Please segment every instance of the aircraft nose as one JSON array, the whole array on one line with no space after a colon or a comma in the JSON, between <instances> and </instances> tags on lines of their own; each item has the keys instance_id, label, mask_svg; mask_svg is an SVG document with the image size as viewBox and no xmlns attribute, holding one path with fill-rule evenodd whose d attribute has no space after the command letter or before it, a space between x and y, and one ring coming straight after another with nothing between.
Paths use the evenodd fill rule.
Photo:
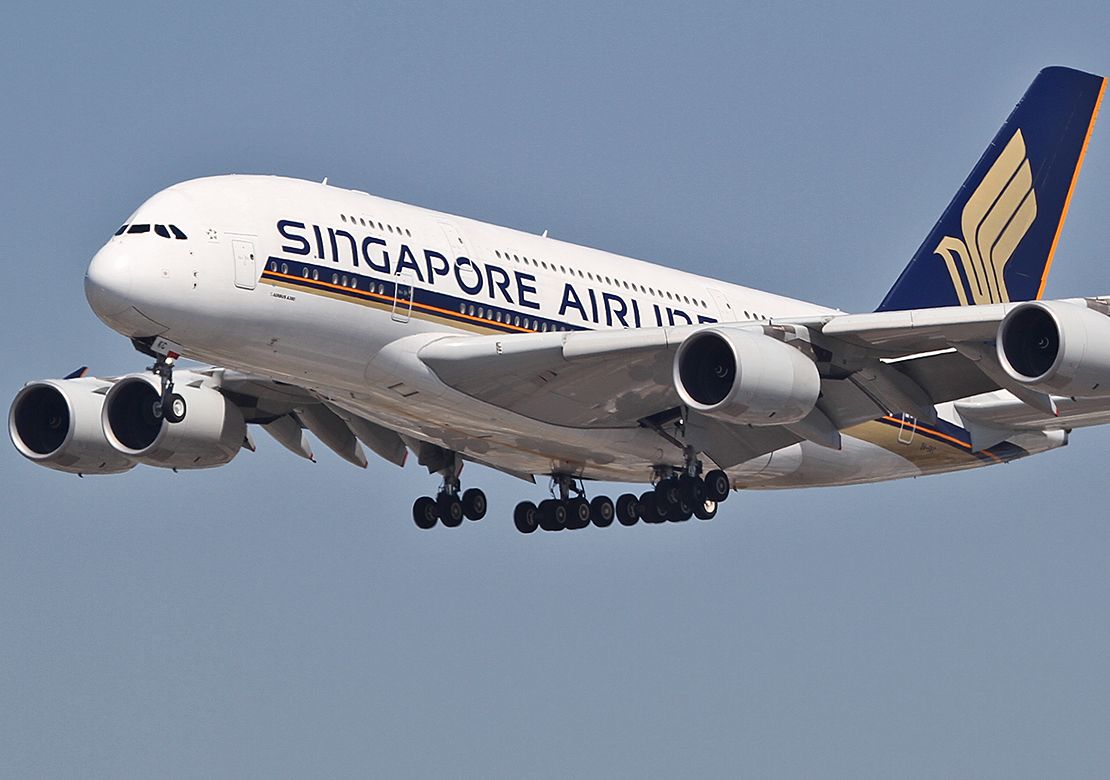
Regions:
<instances>
[{"instance_id":1,"label":"aircraft nose","mask_svg":"<svg viewBox=\"0 0 1110 780\"><path fill-rule=\"evenodd\" d=\"M85 290L87 301L95 313L102 318L108 318L123 312L130 306L131 278L131 264L128 255L117 247L110 244L101 249L91 261L85 276Z\"/></svg>"}]
</instances>

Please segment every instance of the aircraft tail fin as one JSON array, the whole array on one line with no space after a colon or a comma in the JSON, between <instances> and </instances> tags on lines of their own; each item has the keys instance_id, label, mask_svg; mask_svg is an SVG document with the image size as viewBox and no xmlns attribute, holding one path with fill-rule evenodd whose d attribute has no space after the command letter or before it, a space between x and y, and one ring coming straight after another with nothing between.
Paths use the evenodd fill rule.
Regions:
<instances>
[{"instance_id":1,"label":"aircraft tail fin","mask_svg":"<svg viewBox=\"0 0 1110 780\"><path fill-rule=\"evenodd\" d=\"M880 311L1040 299L1107 79L1061 66L1041 70L925 240L879 306Z\"/></svg>"}]
</instances>

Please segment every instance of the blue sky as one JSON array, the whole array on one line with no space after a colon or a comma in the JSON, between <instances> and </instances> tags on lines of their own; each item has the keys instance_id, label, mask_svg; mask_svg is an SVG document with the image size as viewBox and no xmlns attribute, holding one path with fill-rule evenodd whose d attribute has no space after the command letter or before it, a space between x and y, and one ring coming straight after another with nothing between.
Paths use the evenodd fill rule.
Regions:
<instances>
[{"instance_id":1,"label":"blue sky","mask_svg":"<svg viewBox=\"0 0 1110 780\"><path fill-rule=\"evenodd\" d=\"M120 477L83 480L33 467L9 447L0 451L0 776L239 776L725 777L1100 776L1110 761L1109 531L1102 506L1108 433L1079 430L1066 450L979 472L866 487L734 495L713 523L519 536L507 517L515 501L544 492L471 465L463 477L489 491L490 517L453 531L417 532L408 516L412 498L435 489L428 475L375 461L363 472L326 453L305 464L268 439L221 470L177 474L141 468ZM232 171L301 176L554 236L854 311L874 309L1039 67L1058 63L1109 74L1110 9L1096 1L1055 8L1002 4L667 4L243 4L201 3L72 8L25 4L7 10L0 35L3 264L1 393L11 399L25 380L62 375L82 364L105 376L143 369L148 362L88 311L81 284L87 260L142 199L177 180ZM1053 297L1110 293L1110 143L1104 119L1095 132L1046 292Z\"/></svg>"}]
</instances>

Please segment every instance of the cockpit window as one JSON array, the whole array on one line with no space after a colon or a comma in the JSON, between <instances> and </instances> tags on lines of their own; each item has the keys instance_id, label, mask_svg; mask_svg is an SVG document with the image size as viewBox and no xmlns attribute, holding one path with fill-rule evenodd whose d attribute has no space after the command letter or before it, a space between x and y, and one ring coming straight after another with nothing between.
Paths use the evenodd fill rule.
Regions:
<instances>
[{"instance_id":1,"label":"cockpit window","mask_svg":"<svg viewBox=\"0 0 1110 780\"><path fill-rule=\"evenodd\" d=\"M168 225L170 231L171 231L176 239L180 240L184 240L187 238L186 234L175 225Z\"/></svg>"},{"instance_id":2,"label":"cockpit window","mask_svg":"<svg viewBox=\"0 0 1110 780\"><path fill-rule=\"evenodd\" d=\"M114 234L115 236L119 236L123 234L127 229L128 225L124 223Z\"/></svg>"},{"instance_id":3,"label":"cockpit window","mask_svg":"<svg viewBox=\"0 0 1110 780\"><path fill-rule=\"evenodd\" d=\"M165 225L159 224L154 225L154 230L157 235L164 238L170 238L170 234Z\"/></svg>"},{"instance_id":4,"label":"cockpit window","mask_svg":"<svg viewBox=\"0 0 1110 780\"><path fill-rule=\"evenodd\" d=\"M135 234L148 233L152 227L149 224L133 224L129 227L128 232L130 234Z\"/></svg>"}]
</instances>

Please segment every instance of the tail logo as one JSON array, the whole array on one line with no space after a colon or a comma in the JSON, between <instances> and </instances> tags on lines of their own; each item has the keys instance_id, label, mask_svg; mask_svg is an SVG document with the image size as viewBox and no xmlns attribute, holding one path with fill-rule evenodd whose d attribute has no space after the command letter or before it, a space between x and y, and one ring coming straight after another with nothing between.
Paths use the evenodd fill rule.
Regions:
<instances>
[{"instance_id":1,"label":"tail logo","mask_svg":"<svg viewBox=\"0 0 1110 780\"><path fill-rule=\"evenodd\" d=\"M1004 267L1035 220L1037 209L1030 164L1021 130L1018 129L964 206L961 220L963 239L945 235L934 251L946 264L960 305L1002 303L1010 300L1004 276Z\"/></svg>"}]
</instances>

